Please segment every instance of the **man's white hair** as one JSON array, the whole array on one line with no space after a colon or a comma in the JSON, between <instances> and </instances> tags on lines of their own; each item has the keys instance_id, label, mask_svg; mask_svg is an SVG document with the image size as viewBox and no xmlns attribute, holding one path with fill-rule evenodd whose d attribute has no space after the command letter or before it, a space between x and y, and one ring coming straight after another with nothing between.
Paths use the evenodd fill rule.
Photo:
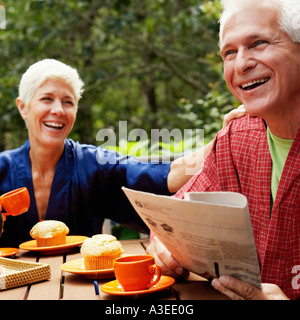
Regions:
<instances>
[{"instance_id":1,"label":"man's white hair","mask_svg":"<svg viewBox=\"0 0 300 320\"><path fill-rule=\"evenodd\" d=\"M280 28L288 34L292 41L296 42L300 42L300 0L221 0L223 8L223 12L220 19L220 46L222 42L223 30L226 23L231 16L241 10L248 8L257 7L261 7L278 8L279 16L279 24Z\"/></svg>"},{"instance_id":2,"label":"man's white hair","mask_svg":"<svg viewBox=\"0 0 300 320\"><path fill-rule=\"evenodd\" d=\"M63 81L69 85L72 88L77 104L84 90L83 89L84 83L80 78L77 70L57 60L53 59L45 59L35 63L29 67L22 77L20 82L19 89L19 97L25 105L29 105L31 102L36 90L48 80L51 79L58 79Z\"/></svg>"}]
</instances>

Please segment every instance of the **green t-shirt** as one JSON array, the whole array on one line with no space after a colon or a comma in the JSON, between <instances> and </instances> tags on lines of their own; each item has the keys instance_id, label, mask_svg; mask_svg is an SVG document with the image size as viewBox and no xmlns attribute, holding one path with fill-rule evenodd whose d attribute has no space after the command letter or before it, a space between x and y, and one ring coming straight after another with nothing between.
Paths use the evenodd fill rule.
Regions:
<instances>
[{"instance_id":1,"label":"green t-shirt","mask_svg":"<svg viewBox=\"0 0 300 320\"><path fill-rule=\"evenodd\" d=\"M268 127L267 129L268 142L272 160L272 165L271 188L271 196L272 194L271 203L271 209L275 199L279 183L284 166L289 152L293 142L293 140L283 139L278 137L271 133Z\"/></svg>"}]
</instances>

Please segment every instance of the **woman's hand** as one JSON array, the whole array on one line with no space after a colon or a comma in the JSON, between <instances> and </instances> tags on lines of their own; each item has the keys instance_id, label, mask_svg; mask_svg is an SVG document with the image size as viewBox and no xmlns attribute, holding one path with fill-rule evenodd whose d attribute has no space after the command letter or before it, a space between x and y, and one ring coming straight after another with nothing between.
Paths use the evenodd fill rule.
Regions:
<instances>
[{"instance_id":1,"label":"woman's hand","mask_svg":"<svg viewBox=\"0 0 300 320\"><path fill-rule=\"evenodd\" d=\"M154 257L155 261L155 262L161 269L163 274L175 277L176 278L181 277L185 277L189 275L189 272L181 266L178 262L166 248L157 238L158 237L154 237L151 243L147 249L146 252Z\"/></svg>"},{"instance_id":2,"label":"woman's hand","mask_svg":"<svg viewBox=\"0 0 300 320\"><path fill-rule=\"evenodd\" d=\"M246 111L244 105L240 105L238 108L234 109L224 116L223 123L223 128L227 126L233 119L237 119L243 117L246 113Z\"/></svg>"},{"instance_id":3,"label":"woman's hand","mask_svg":"<svg viewBox=\"0 0 300 320\"><path fill-rule=\"evenodd\" d=\"M213 143L211 141L202 148L192 153L188 153L188 154L181 157L172 162L168 176L168 180L167 181L169 192L174 193L178 191L182 186L190 180L193 176L201 167L204 160L207 155L211 150ZM224 116L223 123L223 127L227 126L233 119L237 119L242 117L247 113L243 105L241 105Z\"/></svg>"}]
</instances>

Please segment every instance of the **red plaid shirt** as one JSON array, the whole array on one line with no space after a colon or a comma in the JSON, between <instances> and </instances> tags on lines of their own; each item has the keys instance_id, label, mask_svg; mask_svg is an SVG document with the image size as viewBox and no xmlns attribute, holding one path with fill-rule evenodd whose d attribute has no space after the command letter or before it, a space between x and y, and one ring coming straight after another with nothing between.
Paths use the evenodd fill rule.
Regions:
<instances>
[{"instance_id":1,"label":"red plaid shirt","mask_svg":"<svg viewBox=\"0 0 300 320\"><path fill-rule=\"evenodd\" d=\"M262 283L273 283L279 285L286 295L293 299L300 297L300 280L295 273L292 273L292 267L299 265L300 270L300 135L299 131L292 146L284 167L272 211L270 216L271 182L272 159L270 155L265 124L261 119L248 116L232 121L229 125L219 132L214 142L213 148L206 158L200 171L181 189L177 193L175 197L183 198L184 192L193 191L230 191L242 193L247 197L252 224L261 270Z\"/></svg>"}]
</instances>

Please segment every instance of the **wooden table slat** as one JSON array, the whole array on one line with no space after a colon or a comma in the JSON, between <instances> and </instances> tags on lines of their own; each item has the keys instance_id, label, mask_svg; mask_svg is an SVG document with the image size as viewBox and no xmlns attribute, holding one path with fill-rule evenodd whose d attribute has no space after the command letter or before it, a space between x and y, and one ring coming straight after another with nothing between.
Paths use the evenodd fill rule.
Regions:
<instances>
[{"instance_id":1,"label":"wooden table slat","mask_svg":"<svg viewBox=\"0 0 300 320\"><path fill-rule=\"evenodd\" d=\"M99 295L96 295L95 291L94 282L92 279L88 279L82 275L72 274L67 272L63 272L64 278L63 300L92 300L99 299ZM66 261L70 261L76 259L82 258L80 252L76 252L67 256ZM80 290L77 288L80 287Z\"/></svg>"},{"instance_id":2,"label":"wooden table slat","mask_svg":"<svg viewBox=\"0 0 300 320\"><path fill-rule=\"evenodd\" d=\"M13 288L6 290L0 291L0 300L24 300L27 298L27 294L28 286L23 286L21 287Z\"/></svg>"},{"instance_id":3,"label":"wooden table slat","mask_svg":"<svg viewBox=\"0 0 300 320\"><path fill-rule=\"evenodd\" d=\"M38 283L32 284L29 291L28 300L58 300L60 296L60 289L62 272L60 267L63 262L63 255L58 256L54 255L53 256L41 255L39 259L39 263L46 263L50 265L51 271L51 276L50 280L48 280Z\"/></svg>"},{"instance_id":4,"label":"wooden table slat","mask_svg":"<svg viewBox=\"0 0 300 320\"><path fill-rule=\"evenodd\" d=\"M21 287L11 288L11 289L0 291L0 300L23 300L27 299L28 290L28 286L23 286ZM37 258L35 253L27 252L25 252L21 250L21 251L11 258L14 259L24 260L25 261L36 262Z\"/></svg>"},{"instance_id":5,"label":"wooden table slat","mask_svg":"<svg viewBox=\"0 0 300 320\"><path fill-rule=\"evenodd\" d=\"M145 300L185 300L189 299L196 300L223 300L228 298L214 290L208 281L192 273L186 280L176 281L172 287L162 291L144 295L132 296L115 296L103 293L100 287L108 281L114 280L114 277L106 279L97 279L94 285L94 280L85 278L83 275L74 274L62 271L61 266L64 262L81 258L80 249L76 248L64 254L50 255L42 255L38 256L36 252L30 252L22 250L16 255L16 259L28 261L36 261L39 256L39 262L48 263L51 269L51 279L49 280L27 286L0 291L0 300L55 300L59 299L68 300L93 300L97 299L106 300L126 300L130 299ZM126 240L121 242L123 246L126 254L144 254L149 243L148 239L139 239L135 240ZM97 285L98 292L94 289Z\"/></svg>"},{"instance_id":6,"label":"wooden table slat","mask_svg":"<svg viewBox=\"0 0 300 320\"><path fill-rule=\"evenodd\" d=\"M195 274L191 273L186 280L180 280L175 282L172 289L177 292L179 300L229 300L226 296L220 293L213 288L208 280L202 277Z\"/></svg>"}]
</instances>

